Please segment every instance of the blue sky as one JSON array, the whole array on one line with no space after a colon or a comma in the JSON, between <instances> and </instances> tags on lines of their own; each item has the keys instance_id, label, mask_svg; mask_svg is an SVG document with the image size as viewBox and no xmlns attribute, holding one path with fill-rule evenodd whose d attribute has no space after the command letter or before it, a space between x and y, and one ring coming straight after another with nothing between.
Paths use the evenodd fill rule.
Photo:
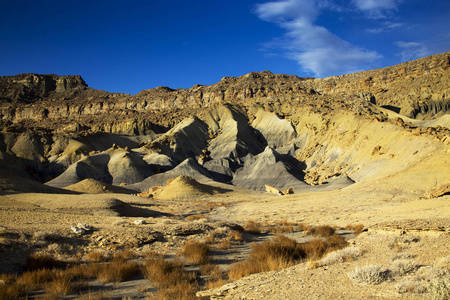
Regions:
<instances>
[{"instance_id":1,"label":"blue sky","mask_svg":"<svg viewBox=\"0 0 450 300\"><path fill-rule=\"evenodd\" d=\"M450 0L282 0L276 1L224 0L88 0L67 1L55 0L0 0L0 75L12 75L20 73L33 73L67 75L81 75L91 88L134 94L141 90L162 86L174 88L189 88L196 84L213 84L225 76L239 76L254 71L270 70L274 73L294 74L300 76L323 77L382 67L450 50Z\"/></svg>"}]
</instances>

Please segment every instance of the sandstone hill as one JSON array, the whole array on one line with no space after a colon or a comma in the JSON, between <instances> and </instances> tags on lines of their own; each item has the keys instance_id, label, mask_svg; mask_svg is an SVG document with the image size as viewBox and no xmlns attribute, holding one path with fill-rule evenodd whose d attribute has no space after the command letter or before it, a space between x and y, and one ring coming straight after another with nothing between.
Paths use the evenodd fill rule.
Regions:
<instances>
[{"instance_id":1,"label":"sandstone hill","mask_svg":"<svg viewBox=\"0 0 450 300\"><path fill-rule=\"evenodd\" d=\"M88 88L81 76L67 76L24 74L0 78L1 94L0 113L3 130L1 137L2 170L62 188L90 178L109 184L126 184L139 193L180 175L188 175L201 182L216 181L256 190L264 190L265 183L280 189L293 188L297 192L310 190L312 185L321 185L326 189L339 188L367 179L388 180L401 190L423 192L448 179L448 168L436 168L448 165L449 123L450 83L450 53L444 53L390 67L324 79L302 78L291 75L275 75L268 71L251 73L237 78L226 77L216 84L175 90L165 87L142 91L135 95L113 94ZM405 170L426 178L416 184L403 176Z\"/></svg>"},{"instance_id":2,"label":"sandstone hill","mask_svg":"<svg viewBox=\"0 0 450 300\"><path fill-rule=\"evenodd\" d=\"M322 260L301 263L288 269L252 275L227 285L197 294L214 299L299 299L391 299L396 297L423 299L434 291L426 283L450 274L448 247L450 227L450 51L394 66L347 75L318 79L256 71L239 77L225 77L216 84L175 90L165 87L145 90L133 96L90 89L81 77L29 74L0 77L0 268L0 272L20 272L30 253L43 252L73 262L75 255L82 263L94 250L114 256L117 249L135 251L139 262L155 251L173 258L192 240L209 243L212 248L211 263L222 272L250 257L251 243L262 243L283 230L300 245L312 238L307 232L317 225L330 225L360 250L357 259L327 264ZM413 270L376 285L362 288L345 274L372 263L394 272L405 259L414 260ZM89 281L89 287L108 289L117 300L126 297L140 299L160 290L143 277L128 282L98 285L98 281ZM94 227L81 235L70 229L86 223ZM355 224L369 230L354 239ZM208 277L198 275L201 289L207 289ZM186 270L203 273L198 265L191 263ZM266 192L267 186L270 191L288 191L282 197ZM7 277L0 277L0 294L4 289ZM232 277L224 276L216 282L220 285ZM246 228L248 223L262 228Z\"/></svg>"}]
</instances>

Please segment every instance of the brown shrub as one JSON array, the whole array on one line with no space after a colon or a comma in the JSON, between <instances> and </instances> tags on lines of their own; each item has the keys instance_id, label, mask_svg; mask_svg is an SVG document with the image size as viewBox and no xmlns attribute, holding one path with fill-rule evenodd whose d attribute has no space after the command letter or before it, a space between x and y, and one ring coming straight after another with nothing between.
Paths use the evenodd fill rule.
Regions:
<instances>
[{"instance_id":1,"label":"brown shrub","mask_svg":"<svg viewBox=\"0 0 450 300\"><path fill-rule=\"evenodd\" d=\"M320 226L315 227L311 227L305 232L309 235L313 235L315 236L326 237L331 236L335 233L335 229L333 227L326 225L322 225Z\"/></svg>"},{"instance_id":2,"label":"brown shrub","mask_svg":"<svg viewBox=\"0 0 450 300\"><path fill-rule=\"evenodd\" d=\"M122 251L116 252L113 255L113 259L124 260L126 260L131 259L136 257L136 253L133 251L129 249L127 249Z\"/></svg>"},{"instance_id":3,"label":"brown shrub","mask_svg":"<svg viewBox=\"0 0 450 300\"><path fill-rule=\"evenodd\" d=\"M109 263L102 264L98 273L97 277L100 281L105 282L121 282L126 280L139 273L140 269L138 263L122 260L114 260Z\"/></svg>"},{"instance_id":4,"label":"brown shrub","mask_svg":"<svg viewBox=\"0 0 450 300\"><path fill-rule=\"evenodd\" d=\"M208 276L206 280L205 287L208 289L219 287L225 284L227 282L224 280L225 274L221 268L217 265L206 264L208 265L204 265L200 266L200 271L202 275L207 276Z\"/></svg>"},{"instance_id":5,"label":"brown shrub","mask_svg":"<svg viewBox=\"0 0 450 300\"><path fill-rule=\"evenodd\" d=\"M103 291L99 292L93 292L90 290L89 289L88 293L82 294L76 299L83 300L101 300L112 299L107 292Z\"/></svg>"},{"instance_id":6,"label":"brown shrub","mask_svg":"<svg viewBox=\"0 0 450 300\"><path fill-rule=\"evenodd\" d=\"M155 258L163 258L163 255L153 250L149 249L148 249L143 252L143 256L146 258L152 259Z\"/></svg>"},{"instance_id":7,"label":"brown shrub","mask_svg":"<svg viewBox=\"0 0 450 300\"><path fill-rule=\"evenodd\" d=\"M62 263L54 259L51 255L47 254L37 253L32 253L27 259L25 266L25 270L29 271L41 269L53 269L61 266L63 264Z\"/></svg>"},{"instance_id":8,"label":"brown shrub","mask_svg":"<svg viewBox=\"0 0 450 300\"><path fill-rule=\"evenodd\" d=\"M306 231L310 229L311 227L311 226L305 223L298 223L296 227L296 231Z\"/></svg>"},{"instance_id":9,"label":"brown shrub","mask_svg":"<svg viewBox=\"0 0 450 300\"><path fill-rule=\"evenodd\" d=\"M256 234L261 233L261 227L260 223L250 220L249 219L244 227L244 229L246 232Z\"/></svg>"},{"instance_id":10,"label":"brown shrub","mask_svg":"<svg viewBox=\"0 0 450 300\"><path fill-rule=\"evenodd\" d=\"M196 282L182 281L172 286L163 289L159 289L150 299L178 300L194 300L199 299L196 297L196 293L198 290L198 286Z\"/></svg>"},{"instance_id":11,"label":"brown shrub","mask_svg":"<svg viewBox=\"0 0 450 300\"><path fill-rule=\"evenodd\" d=\"M53 280L44 284L44 290L45 288L46 296L45 294L46 299L58 299L62 296L70 294L73 290L71 279L69 276L66 276L62 273Z\"/></svg>"},{"instance_id":12,"label":"brown shrub","mask_svg":"<svg viewBox=\"0 0 450 300\"><path fill-rule=\"evenodd\" d=\"M304 257L304 254L296 241L281 235L280 235L273 238L272 240L257 244L252 244L252 251L249 258L247 260L233 264L230 269L229 274L230 279L235 280L248 275L261 272L281 269L293 265L293 261Z\"/></svg>"},{"instance_id":13,"label":"brown shrub","mask_svg":"<svg viewBox=\"0 0 450 300\"><path fill-rule=\"evenodd\" d=\"M219 249L226 250L230 248L231 246L231 240L230 238L226 238L221 241L221 242L217 244L217 248Z\"/></svg>"},{"instance_id":14,"label":"brown shrub","mask_svg":"<svg viewBox=\"0 0 450 300\"><path fill-rule=\"evenodd\" d=\"M89 264L76 265L69 268L65 269L66 274L70 274L71 277L75 279L94 279L98 277L98 275L103 267L103 265L101 264L87 263Z\"/></svg>"},{"instance_id":15,"label":"brown shrub","mask_svg":"<svg viewBox=\"0 0 450 300\"><path fill-rule=\"evenodd\" d=\"M241 233L235 230L233 230L228 233L228 236L231 240L238 241L238 242L243 240L243 237Z\"/></svg>"},{"instance_id":16,"label":"brown shrub","mask_svg":"<svg viewBox=\"0 0 450 300\"><path fill-rule=\"evenodd\" d=\"M324 240L320 239L313 240L303 244L299 244L294 240L282 235L278 235L271 240L261 243L252 245L252 252L247 260L231 265L230 270L228 275L231 280L236 280L250 274L285 268L290 266L302 260L309 259L320 259L325 253L345 247L347 243L343 237L335 235L329 237Z\"/></svg>"},{"instance_id":17,"label":"brown shrub","mask_svg":"<svg viewBox=\"0 0 450 300\"><path fill-rule=\"evenodd\" d=\"M99 250L95 250L88 252L85 257L87 258L86 259L92 262L101 262L106 261L107 258L106 257L103 251Z\"/></svg>"},{"instance_id":18,"label":"brown shrub","mask_svg":"<svg viewBox=\"0 0 450 300\"><path fill-rule=\"evenodd\" d=\"M190 240L182 247L181 252L181 254L185 257L186 261L193 264L204 264L208 262L209 260L208 254L210 249L209 245L197 241L191 240Z\"/></svg>"},{"instance_id":19,"label":"brown shrub","mask_svg":"<svg viewBox=\"0 0 450 300\"><path fill-rule=\"evenodd\" d=\"M365 227L363 226L365 225L359 224L350 224L346 226L345 229L349 230L353 230L355 235L356 236L363 232Z\"/></svg>"},{"instance_id":20,"label":"brown shrub","mask_svg":"<svg viewBox=\"0 0 450 300\"><path fill-rule=\"evenodd\" d=\"M167 261L162 258L155 258L144 261L143 266L143 270L144 276L150 280L159 288L163 288L170 287L175 285L181 281L186 280L184 273L184 264L179 260L169 260Z\"/></svg>"}]
</instances>

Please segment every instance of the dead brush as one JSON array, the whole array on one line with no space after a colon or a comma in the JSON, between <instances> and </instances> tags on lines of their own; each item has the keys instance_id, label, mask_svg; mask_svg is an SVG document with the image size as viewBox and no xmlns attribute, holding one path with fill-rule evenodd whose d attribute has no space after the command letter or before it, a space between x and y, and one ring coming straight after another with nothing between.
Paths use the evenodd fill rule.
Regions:
<instances>
[{"instance_id":1,"label":"dead brush","mask_svg":"<svg viewBox=\"0 0 450 300\"><path fill-rule=\"evenodd\" d=\"M113 255L113 259L120 260L125 260L132 259L136 257L136 253L133 251L129 249L127 249L122 251L116 252Z\"/></svg>"},{"instance_id":2,"label":"dead brush","mask_svg":"<svg viewBox=\"0 0 450 300\"><path fill-rule=\"evenodd\" d=\"M204 265L200 266L200 270L201 274L208 277L206 280L205 287L208 289L219 287L225 284L226 283L224 271L217 265L207 264L208 265Z\"/></svg>"},{"instance_id":3,"label":"dead brush","mask_svg":"<svg viewBox=\"0 0 450 300\"><path fill-rule=\"evenodd\" d=\"M159 289L155 294L150 296L148 299L152 299L158 300L162 299L173 300L195 300L199 298L196 295L197 291L199 290L198 285L196 282L181 281L174 285L163 289Z\"/></svg>"},{"instance_id":4,"label":"dead brush","mask_svg":"<svg viewBox=\"0 0 450 300\"><path fill-rule=\"evenodd\" d=\"M58 299L62 296L68 295L69 294L74 290L74 286L71 280L70 276L68 276L62 272L60 272L55 279L44 284L44 289L46 293L45 296L46 299Z\"/></svg>"},{"instance_id":5,"label":"dead brush","mask_svg":"<svg viewBox=\"0 0 450 300\"><path fill-rule=\"evenodd\" d=\"M231 243L231 239L228 237L224 239L215 246L219 249L224 250L230 249L232 244Z\"/></svg>"},{"instance_id":6,"label":"dead brush","mask_svg":"<svg viewBox=\"0 0 450 300\"><path fill-rule=\"evenodd\" d=\"M99 250L92 250L85 255L85 257L88 261L95 262L103 262L107 260L107 257L103 251Z\"/></svg>"},{"instance_id":7,"label":"dead brush","mask_svg":"<svg viewBox=\"0 0 450 300\"><path fill-rule=\"evenodd\" d=\"M154 295L149 297L149 299L197 299L195 295L198 290L198 284L193 274L188 274L184 272L184 264L179 260L164 260L164 258L155 258L144 261L142 269L144 276L150 280L155 285L160 289Z\"/></svg>"},{"instance_id":8,"label":"dead brush","mask_svg":"<svg viewBox=\"0 0 450 300\"><path fill-rule=\"evenodd\" d=\"M228 238L229 236L230 240L239 242L243 240L243 236L242 235L239 231L233 230L228 233Z\"/></svg>"},{"instance_id":9,"label":"dead brush","mask_svg":"<svg viewBox=\"0 0 450 300\"><path fill-rule=\"evenodd\" d=\"M209 245L206 244L198 241L193 240L189 240L181 249L181 253L185 258L188 263L195 264L204 264L208 262L209 260L208 254L209 254L210 249Z\"/></svg>"},{"instance_id":10,"label":"dead brush","mask_svg":"<svg viewBox=\"0 0 450 300\"><path fill-rule=\"evenodd\" d=\"M108 263L102 264L98 272L97 278L103 282L120 282L125 281L130 278L138 274L140 270L139 265L135 262L128 261L119 259L115 259Z\"/></svg>"},{"instance_id":11,"label":"dead brush","mask_svg":"<svg viewBox=\"0 0 450 300\"><path fill-rule=\"evenodd\" d=\"M311 226L306 232L307 235L311 235L323 237L327 237L331 236L335 233L335 229L333 227L326 225L323 225L315 227Z\"/></svg>"},{"instance_id":12,"label":"dead brush","mask_svg":"<svg viewBox=\"0 0 450 300\"><path fill-rule=\"evenodd\" d=\"M27 259L24 269L28 271L36 270L41 269L52 269L63 266L62 262L58 261L48 254L38 253L32 253Z\"/></svg>"},{"instance_id":13,"label":"dead brush","mask_svg":"<svg viewBox=\"0 0 450 300\"><path fill-rule=\"evenodd\" d=\"M349 224L345 226L346 231L347 230L351 230L354 231L355 236L356 236L363 232L365 228L365 226L361 224Z\"/></svg>"},{"instance_id":14,"label":"dead brush","mask_svg":"<svg viewBox=\"0 0 450 300\"><path fill-rule=\"evenodd\" d=\"M268 241L258 244L253 244L251 253L249 259L232 265L229 272L229 277L232 281L254 273L281 269L293 265L293 261L305 257L304 253L301 249L296 241L281 235L279 235Z\"/></svg>"},{"instance_id":15,"label":"dead brush","mask_svg":"<svg viewBox=\"0 0 450 300\"><path fill-rule=\"evenodd\" d=\"M249 233L256 234L262 233L261 232L262 229L260 223L257 222L252 220L248 220L245 226L244 225L244 230Z\"/></svg>"},{"instance_id":16,"label":"dead brush","mask_svg":"<svg viewBox=\"0 0 450 300\"><path fill-rule=\"evenodd\" d=\"M311 226L305 223L301 222L299 223L294 227L296 231L306 231L310 229L311 227Z\"/></svg>"},{"instance_id":17,"label":"dead brush","mask_svg":"<svg viewBox=\"0 0 450 300\"><path fill-rule=\"evenodd\" d=\"M277 270L291 266L301 261L308 259L319 259L326 253L345 247L347 243L343 237L334 235L323 240L321 239L313 240L303 244L299 244L294 240L282 235L278 235L270 241L266 241L262 243L252 245L252 252L247 260L231 265L230 270L228 275L231 280L235 280L251 274L273 270Z\"/></svg>"}]
</instances>

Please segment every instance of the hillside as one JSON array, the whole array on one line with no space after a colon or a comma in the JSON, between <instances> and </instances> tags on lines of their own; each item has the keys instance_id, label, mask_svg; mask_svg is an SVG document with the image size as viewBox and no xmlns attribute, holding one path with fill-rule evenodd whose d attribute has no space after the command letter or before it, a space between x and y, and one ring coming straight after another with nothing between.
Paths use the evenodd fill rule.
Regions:
<instances>
[{"instance_id":1,"label":"hillside","mask_svg":"<svg viewBox=\"0 0 450 300\"><path fill-rule=\"evenodd\" d=\"M434 242L437 248L426 246L435 259L449 256L441 250L449 234L450 163L450 51L394 66L347 75L318 79L256 71L239 77L225 77L216 84L175 90L167 87L144 90L134 96L91 89L80 76L67 76L28 74L0 77L0 205L0 224L5 232L26 234L29 238L9 239L7 233L0 235L0 254L11 255L8 243L26 244L29 250L47 251L47 244L31 243L36 232L55 231L66 245L55 252L61 255L73 255L72 250L86 253L93 249L109 250L131 248L142 254L147 247L177 257L181 246L190 239L204 239L220 231L241 230L247 239L233 244L235 255L225 251L226 261L242 260L249 254L251 241L261 242L275 235L270 230L260 236L243 228L247 220L274 226L285 223L335 226L349 241L354 231L342 229L347 225L361 223L370 230L353 241L384 259L381 249L393 241L383 234L398 234L398 229L435 232L420 238ZM269 295L271 290L247 291L254 283L244 278L237 283L235 291L218 291L230 299L247 295L257 298ZM70 224L83 221L93 223L99 230L82 237L78 249L68 229ZM278 282L290 291L289 298L298 292L285 286L290 273L304 275L308 266L304 264L273 274L277 279L269 286L274 290ZM289 235L301 243L305 242L306 230L300 229ZM324 297L341 297L347 291L327 289ZM20 263L9 261L1 272L20 269ZM419 255L414 245L409 248L429 266L434 262ZM308 288L311 298L321 298L319 290ZM319 267L310 274L320 274L327 280L324 269ZM371 248L370 238L376 238L381 248ZM354 283L347 279L339 279L346 289ZM333 276L343 272L340 266L332 266ZM350 298L368 297L368 294L351 293ZM268 280L268 275L255 275L258 281ZM379 298L388 298L393 295L384 290ZM366 256L362 261L372 264L375 260ZM424 230L420 224L438 224ZM382 288L392 290L393 283L386 283ZM131 218L142 218L136 226ZM214 298L215 289L205 294ZM228 271L230 262L220 267ZM435 236L443 234L440 242Z\"/></svg>"}]
</instances>

